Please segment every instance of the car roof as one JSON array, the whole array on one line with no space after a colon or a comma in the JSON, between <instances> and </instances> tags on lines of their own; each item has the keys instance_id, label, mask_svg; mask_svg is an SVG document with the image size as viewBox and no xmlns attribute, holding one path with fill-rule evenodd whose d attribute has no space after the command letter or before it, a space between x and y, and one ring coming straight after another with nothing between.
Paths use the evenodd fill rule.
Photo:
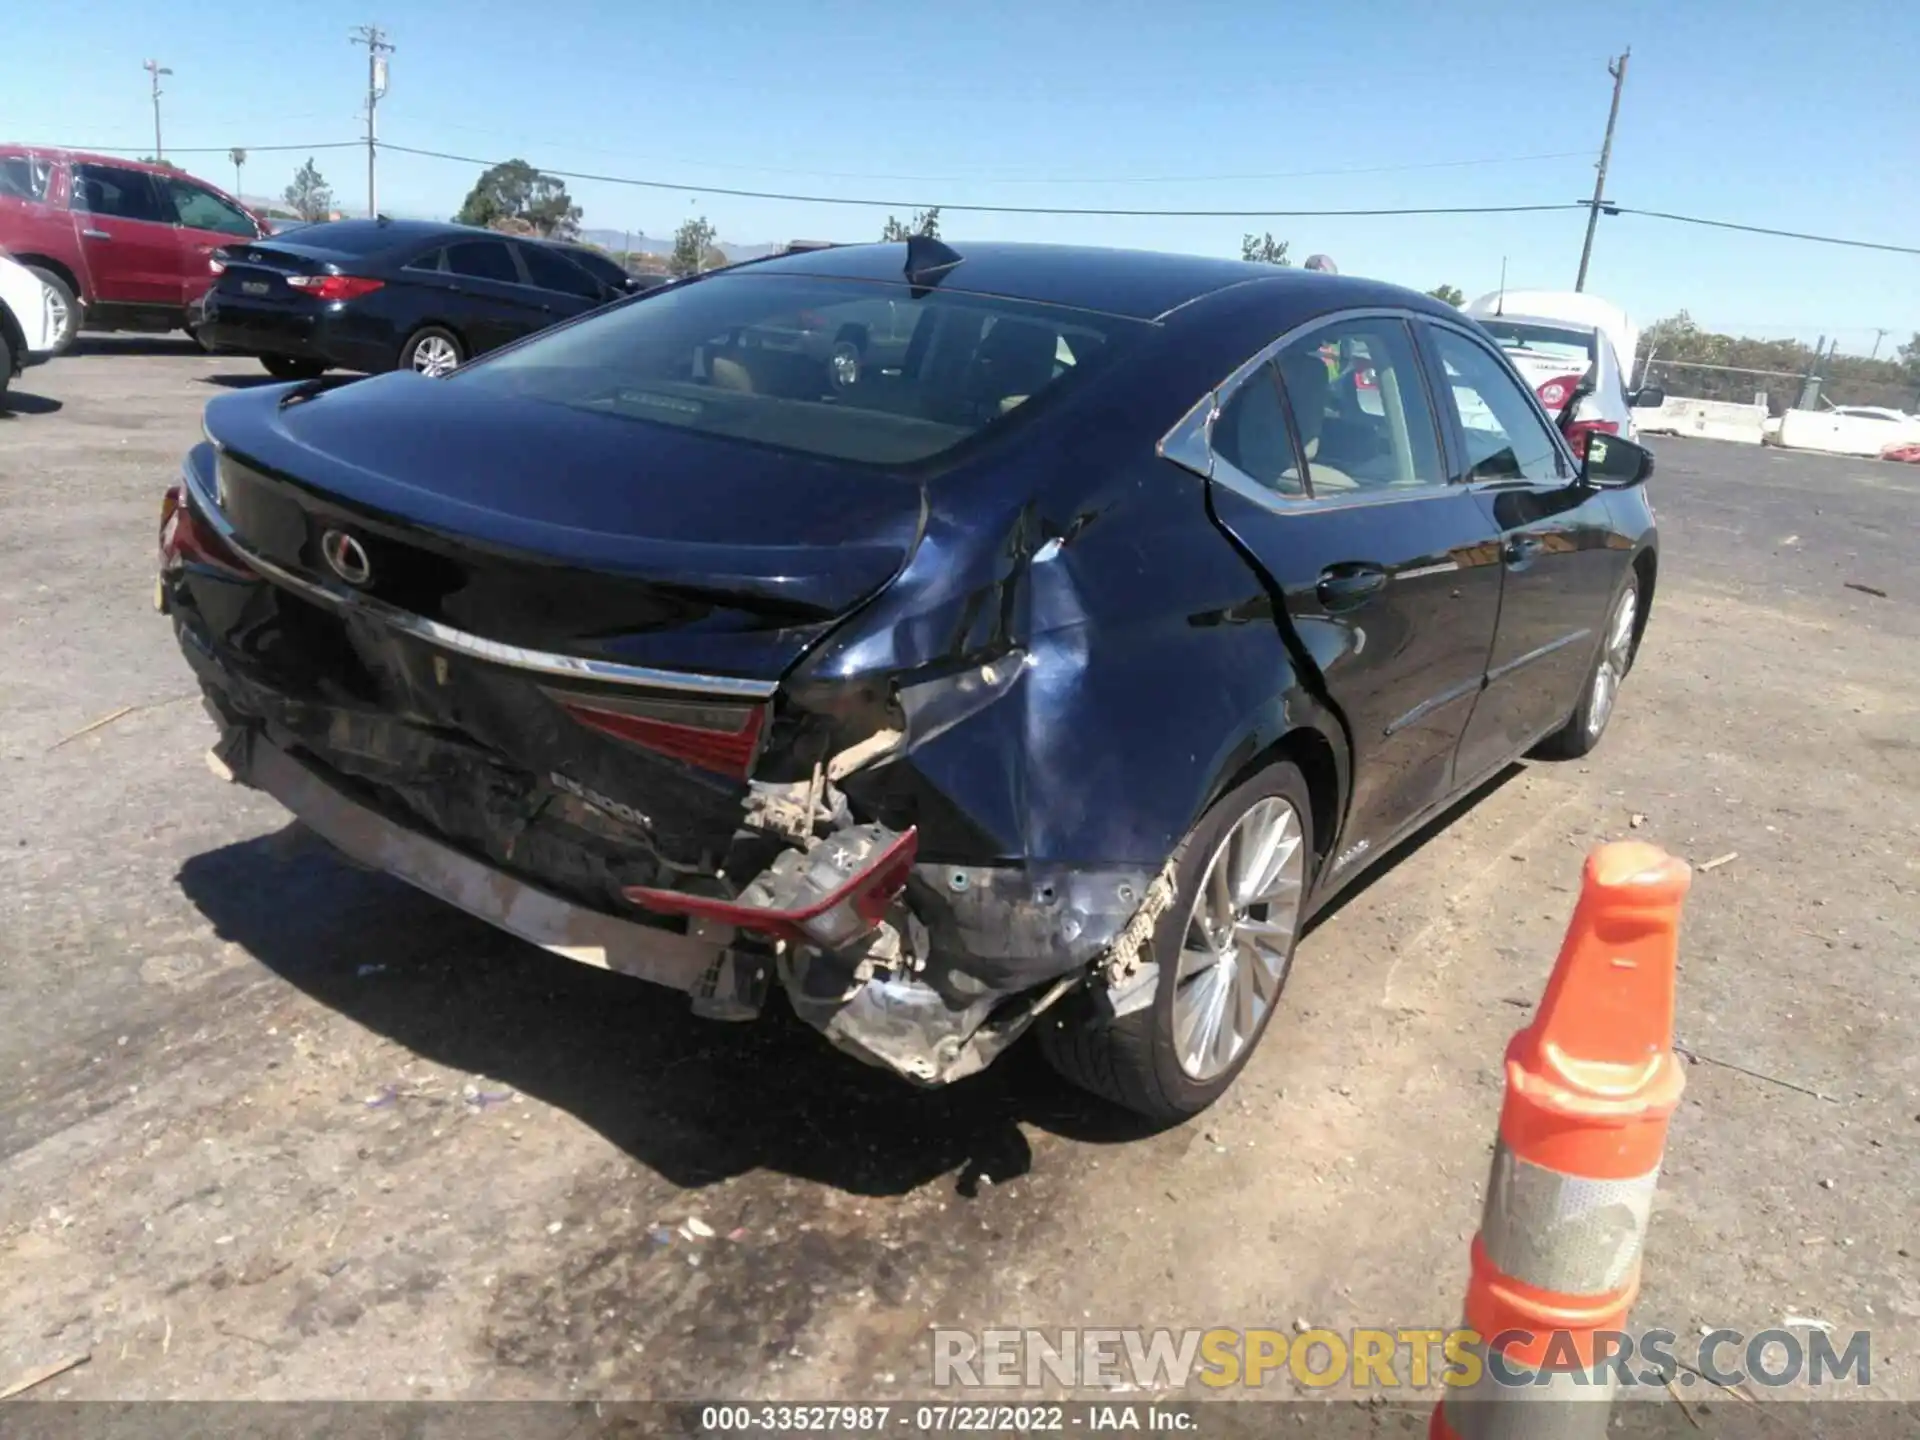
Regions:
<instances>
[{"instance_id":1,"label":"car roof","mask_svg":"<svg viewBox=\"0 0 1920 1440\"><path fill-rule=\"evenodd\" d=\"M160 175L179 175L194 179L198 183L206 183L190 172L171 164L164 165L123 156L117 156L50 146L9 143L0 145L0 154L17 155L32 155L48 159L76 163L108 165Z\"/></svg>"},{"instance_id":2,"label":"car roof","mask_svg":"<svg viewBox=\"0 0 1920 1440\"><path fill-rule=\"evenodd\" d=\"M371 232L376 232L388 242L381 249L400 247L423 242L465 239L525 240L531 238L514 236L478 227L438 221L398 219L383 217L369 219L363 217L306 223L287 233L290 239L295 235L306 237L298 242L324 248L329 236L350 236L357 239ZM370 247L362 253L375 253Z\"/></svg>"},{"instance_id":3,"label":"car roof","mask_svg":"<svg viewBox=\"0 0 1920 1440\"><path fill-rule=\"evenodd\" d=\"M1067 245L949 241L962 260L931 283L940 288L1064 306L1147 320L1161 319L1181 306L1232 286L1261 281L1271 291L1297 289L1300 300L1322 310L1353 304L1405 304L1414 292L1360 279L1223 258ZM773 256L715 273L776 273L901 283L907 247L897 242L842 246Z\"/></svg>"}]
</instances>

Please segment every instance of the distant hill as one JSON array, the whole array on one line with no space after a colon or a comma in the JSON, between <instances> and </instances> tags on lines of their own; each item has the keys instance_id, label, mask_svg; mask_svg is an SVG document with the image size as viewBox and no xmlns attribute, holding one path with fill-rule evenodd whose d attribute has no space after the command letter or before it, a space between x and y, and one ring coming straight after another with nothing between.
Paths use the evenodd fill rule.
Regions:
<instances>
[{"instance_id":1,"label":"distant hill","mask_svg":"<svg viewBox=\"0 0 1920 1440\"><path fill-rule=\"evenodd\" d=\"M623 251L629 243L629 232L599 227L581 230L579 239L611 251ZM744 245L721 241L716 244L731 263L756 258L773 253L782 248L783 242ZM671 237L644 236L636 233L630 237L633 251L664 256L672 255L673 243Z\"/></svg>"}]
</instances>

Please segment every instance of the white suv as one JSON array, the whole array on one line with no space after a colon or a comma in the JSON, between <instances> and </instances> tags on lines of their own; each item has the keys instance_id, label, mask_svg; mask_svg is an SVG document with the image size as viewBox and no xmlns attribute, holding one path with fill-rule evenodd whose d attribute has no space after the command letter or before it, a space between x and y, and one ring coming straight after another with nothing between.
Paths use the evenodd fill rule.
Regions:
<instances>
[{"instance_id":1,"label":"white suv","mask_svg":"<svg viewBox=\"0 0 1920 1440\"><path fill-rule=\"evenodd\" d=\"M4 393L12 379L25 367L51 358L59 331L53 292L32 271L0 252L0 395Z\"/></svg>"}]
</instances>

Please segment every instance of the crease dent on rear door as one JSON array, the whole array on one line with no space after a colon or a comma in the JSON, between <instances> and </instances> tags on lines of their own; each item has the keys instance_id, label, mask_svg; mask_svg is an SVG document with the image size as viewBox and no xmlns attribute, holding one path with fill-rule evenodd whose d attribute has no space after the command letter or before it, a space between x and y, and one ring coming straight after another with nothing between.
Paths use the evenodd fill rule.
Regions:
<instances>
[{"instance_id":1,"label":"crease dent on rear door","mask_svg":"<svg viewBox=\"0 0 1920 1440\"><path fill-rule=\"evenodd\" d=\"M1345 719L1353 748L1350 798L1329 874L1333 878L1451 792L1454 753L1483 680L1499 607L1500 575L1492 525L1465 487L1450 482L1425 378L1406 322L1395 316L1369 313L1326 321L1279 345L1225 394L1209 431L1214 514L1256 561L1282 598L1281 620L1313 663L1332 704Z\"/></svg>"}]
</instances>

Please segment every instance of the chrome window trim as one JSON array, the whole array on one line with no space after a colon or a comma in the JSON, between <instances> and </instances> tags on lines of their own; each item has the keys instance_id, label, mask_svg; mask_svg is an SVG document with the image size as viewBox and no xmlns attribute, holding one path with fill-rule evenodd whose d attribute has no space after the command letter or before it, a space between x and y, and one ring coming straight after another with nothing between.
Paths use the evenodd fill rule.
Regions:
<instances>
[{"instance_id":1,"label":"chrome window trim","mask_svg":"<svg viewBox=\"0 0 1920 1440\"><path fill-rule=\"evenodd\" d=\"M227 545L262 576L306 596L339 609L362 614L435 647L499 666L582 681L641 687L741 700L763 701L778 692L775 682L661 670L535 650L493 641L404 610L360 592L342 589L293 573L263 558L242 540L206 488L194 465L182 466L182 477L199 510Z\"/></svg>"},{"instance_id":2,"label":"chrome window trim","mask_svg":"<svg viewBox=\"0 0 1920 1440\"><path fill-rule=\"evenodd\" d=\"M1238 494L1279 513L1302 509L1346 509L1427 499L1465 489L1448 479L1387 491L1358 490L1342 495L1283 494L1245 474L1211 448L1211 426L1243 385L1282 350L1303 337L1337 322L1376 319L1396 320L1409 325L1408 342L1412 347L1439 452L1445 464L1446 448L1438 428L1442 420L1420 361L1418 336L1410 331L1415 321L1439 319L1424 312L1401 307L1373 306L1323 313L1288 329L1234 369L1202 398L1156 443L1156 453L1200 477L1221 483ZM1204 461L1194 454L1194 444L1204 445ZM1311 461L1307 461L1307 484L1311 486Z\"/></svg>"}]
</instances>

